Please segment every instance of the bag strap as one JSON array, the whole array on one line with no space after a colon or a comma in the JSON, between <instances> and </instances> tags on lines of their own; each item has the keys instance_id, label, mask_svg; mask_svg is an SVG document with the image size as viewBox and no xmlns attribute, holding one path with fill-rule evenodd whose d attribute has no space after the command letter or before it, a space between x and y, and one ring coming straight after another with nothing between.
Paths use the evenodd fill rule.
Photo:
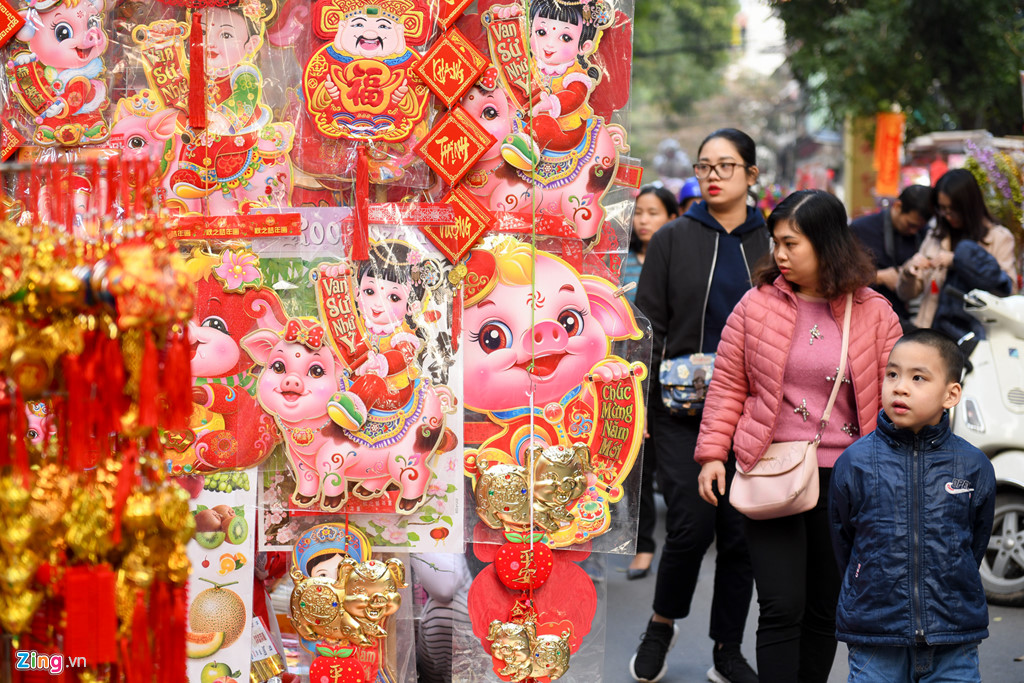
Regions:
<instances>
[{"instance_id":1,"label":"bag strap","mask_svg":"<svg viewBox=\"0 0 1024 683\"><path fill-rule=\"evenodd\" d=\"M847 294L844 316L840 362L831 394L821 420L818 432L813 443L819 443L829 421L832 409L837 398L846 369L846 365L848 354L850 326L853 302L853 293Z\"/></svg>"}]
</instances>

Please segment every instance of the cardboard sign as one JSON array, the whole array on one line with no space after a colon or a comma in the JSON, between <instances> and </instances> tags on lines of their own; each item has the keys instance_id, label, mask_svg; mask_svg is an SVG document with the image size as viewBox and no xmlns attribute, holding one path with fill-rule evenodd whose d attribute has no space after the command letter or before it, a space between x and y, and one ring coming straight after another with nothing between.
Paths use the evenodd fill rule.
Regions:
<instances>
[{"instance_id":1,"label":"cardboard sign","mask_svg":"<svg viewBox=\"0 0 1024 683\"><path fill-rule=\"evenodd\" d=\"M531 68L525 18L519 17L503 20L497 19L488 12L482 19L486 26L491 55L497 55L499 76L505 91L511 98L518 109L525 110L529 108L533 100L530 86Z\"/></svg>"}]
</instances>

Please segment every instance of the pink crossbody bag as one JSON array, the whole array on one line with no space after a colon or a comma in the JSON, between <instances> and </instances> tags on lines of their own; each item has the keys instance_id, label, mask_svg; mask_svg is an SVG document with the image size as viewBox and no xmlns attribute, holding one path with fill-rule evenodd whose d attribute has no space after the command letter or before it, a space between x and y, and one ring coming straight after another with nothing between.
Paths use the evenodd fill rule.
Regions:
<instances>
[{"instance_id":1,"label":"pink crossbody bag","mask_svg":"<svg viewBox=\"0 0 1024 683\"><path fill-rule=\"evenodd\" d=\"M819 499L818 465L816 451L829 420L845 371L848 353L850 323L852 311L852 294L848 294L843 324L841 355L839 367L844 369L838 373L814 440L772 443L750 471L744 472L737 468L732 484L729 500L733 507L751 519L760 520L788 516L811 510Z\"/></svg>"}]
</instances>

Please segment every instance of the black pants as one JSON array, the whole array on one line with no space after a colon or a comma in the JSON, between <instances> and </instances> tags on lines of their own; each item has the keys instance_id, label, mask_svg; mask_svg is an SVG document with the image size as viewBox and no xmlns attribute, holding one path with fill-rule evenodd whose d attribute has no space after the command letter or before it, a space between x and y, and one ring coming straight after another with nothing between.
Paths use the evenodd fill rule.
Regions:
<instances>
[{"instance_id":1,"label":"black pants","mask_svg":"<svg viewBox=\"0 0 1024 683\"><path fill-rule=\"evenodd\" d=\"M837 644L835 638L835 613L840 587L840 577L835 561L828 528L827 497L832 469L819 467L820 497L815 508L805 513L771 520L746 520L746 531L758 594L760 613L757 635L757 667L761 683L826 683L834 660Z\"/></svg>"},{"instance_id":2,"label":"black pants","mask_svg":"<svg viewBox=\"0 0 1024 683\"><path fill-rule=\"evenodd\" d=\"M697 480L701 467L692 459L700 422L699 417L675 417L656 407L652 410L649 425L655 442L659 483L667 506L666 529L667 534L658 569L653 610L665 618L676 619L688 617L703 558L712 541L716 540L717 556L709 635L716 642L741 643L753 588L751 563L743 530L744 518L723 497L716 508L699 497ZM731 484L735 466L732 460L727 464L727 486Z\"/></svg>"},{"instance_id":3,"label":"black pants","mask_svg":"<svg viewBox=\"0 0 1024 683\"><path fill-rule=\"evenodd\" d=\"M636 553L654 553L656 549L656 543L654 538L657 516L653 485L657 458L653 436L645 439L644 443L639 501Z\"/></svg>"}]
</instances>

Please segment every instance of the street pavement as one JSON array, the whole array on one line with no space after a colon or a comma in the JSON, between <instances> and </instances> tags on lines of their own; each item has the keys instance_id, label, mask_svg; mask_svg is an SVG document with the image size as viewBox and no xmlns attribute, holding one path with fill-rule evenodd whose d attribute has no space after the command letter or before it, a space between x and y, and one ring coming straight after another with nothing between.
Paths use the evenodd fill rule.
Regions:
<instances>
[{"instance_id":1,"label":"street pavement","mask_svg":"<svg viewBox=\"0 0 1024 683\"><path fill-rule=\"evenodd\" d=\"M630 581L626 579L625 570L632 558L624 555L608 555L606 576L607 590L607 627L605 645L605 664L602 683L627 683L631 681L628 665L650 616L655 580L654 571L642 580ZM711 664L712 642L707 635L714 569L715 554L713 547L704 559L690 617L676 622L680 628L679 637L668 658L669 670L662 683L699 683L707 680L705 675ZM990 637L980 645L981 673L985 683L1024 683L1024 661L1013 661L1024 654L1024 608L1007 608L990 606ZM742 650L755 669L755 653L757 609L755 593L747 623ZM847 680L848 672L846 646L840 642L829 683L842 683ZM659 551L652 569L656 569L664 536L664 502L657 496L659 519L656 535Z\"/></svg>"}]
</instances>

